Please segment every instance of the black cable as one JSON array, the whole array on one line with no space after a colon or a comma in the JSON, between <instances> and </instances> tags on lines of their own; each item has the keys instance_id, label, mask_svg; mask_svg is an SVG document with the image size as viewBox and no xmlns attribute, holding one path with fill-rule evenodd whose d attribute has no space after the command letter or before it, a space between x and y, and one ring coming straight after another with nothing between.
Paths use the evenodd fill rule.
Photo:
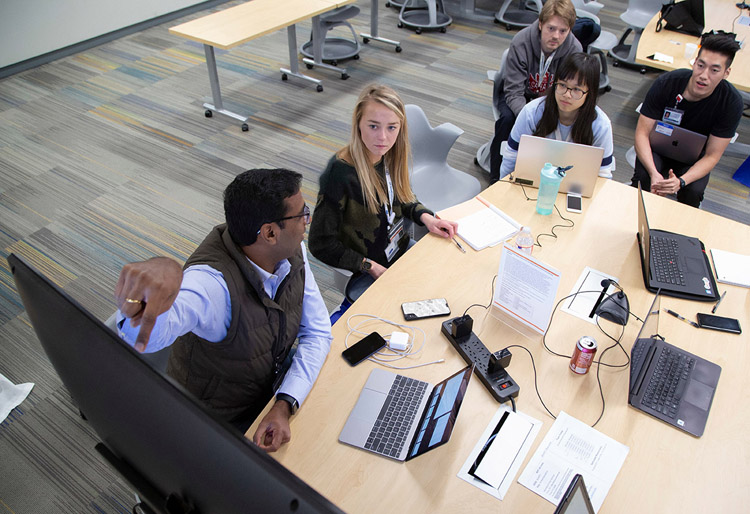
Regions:
<instances>
[{"instance_id":1,"label":"black cable","mask_svg":"<svg viewBox=\"0 0 750 514\"><path fill-rule=\"evenodd\" d=\"M465 317L471 307L483 307L484 309L488 309L491 307L494 296L494 292L495 282L497 278L497 273L493 278L491 286L491 291L490 300L487 306L480 304L473 304L466 308L463 315Z\"/></svg>"},{"instance_id":2,"label":"black cable","mask_svg":"<svg viewBox=\"0 0 750 514\"><path fill-rule=\"evenodd\" d=\"M600 291L591 290L589 291L578 291L562 298L557 302L550 318L548 329L543 335L543 345L546 350L552 354L561 357L569 359L572 358L572 355L561 354L550 349L546 342L546 335L557 311L559 306L562 301L579 294L590 293L596 293ZM612 365L604 363L602 365L609 367L624 367L624 365ZM631 315L643 323L643 320L630 311L628 311ZM597 324L604 334L613 339L607 332L602 329L597 320ZM605 295L605 300L614 295L619 293L619 291L614 293ZM623 347L620 345L627 358L629 363L629 357ZM623 334L624 332L624 326L623 328Z\"/></svg>"},{"instance_id":3,"label":"black cable","mask_svg":"<svg viewBox=\"0 0 750 514\"><path fill-rule=\"evenodd\" d=\"M510 399L512 407L513 412L516 412L516 404L514 399L511 395Z\"/></svg>"},{"instance_id":4,"label":"black cable","mask_svg":"<svg viewBox=\"0 0 750 514\"><path fill-rule=\"evenodd\" d=\"M542 233L536 236L536 241L533 246L543 247L539 242L539 238L543 236L551 237L558 240L558 236L555 232L555 228L573 228L575 225L574 221L563 216L557 206L553 204L554 208L561 219L569 223L565 225L560 224L556 224L552 226L550 233ZM535 198L530 198L526 192L523 184L519 184L527 201L533 201L538 200Z\"/></svg>"},{"instance_id":5,"label":"black cable","mask_svg":"<svg viewBox=\"0 0 750 514\"><path fill-rule=\"evenodd\" d=\"M533 355L527 348L521 345L511 345L505 348L508 349L516 347L524 349L529 355L531 359L532 366L534 373L534 384L536 392L541 404L550 416L554 419L557 417L548 409L541 396L539 392L537 380L537 372Z\"/></svg>"}]
</instances>

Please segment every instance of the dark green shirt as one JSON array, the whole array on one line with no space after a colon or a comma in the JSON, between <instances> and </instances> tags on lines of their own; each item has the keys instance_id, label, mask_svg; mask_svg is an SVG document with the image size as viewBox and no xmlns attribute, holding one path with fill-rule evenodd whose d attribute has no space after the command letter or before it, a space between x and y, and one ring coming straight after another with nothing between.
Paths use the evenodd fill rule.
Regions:
<instances>
[{"instance_id":1,"label":"dark green shirt","mask_svg":"<svg viewBox=\"0 0 750 514\"><path fill-rule=\"evenodd\" d=\"M366 209L360 183L354 167L334 156L321 176L319 193L309 233L308 244L311 253L322 262L332 266L353 271L359 271L362 260L366 257L386 267L390 264L386 259L385 250L388 244L388 222L383 204L375 215ZM393 210L395 214L395 221L404 217L422 225L419 217L424 213L433 213L418 202L403 204L394 198ZM406 236L401 239L399 251L391 262L393 262L405 252L410 238ZM386 184L382 160L375 168L385 188Z\"/></svg>"}]
</instances>

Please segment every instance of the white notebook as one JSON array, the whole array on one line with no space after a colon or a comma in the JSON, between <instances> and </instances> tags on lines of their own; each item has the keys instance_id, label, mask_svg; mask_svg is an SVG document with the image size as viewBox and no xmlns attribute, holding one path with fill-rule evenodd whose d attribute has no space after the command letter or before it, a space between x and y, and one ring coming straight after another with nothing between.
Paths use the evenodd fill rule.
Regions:
<instances>
[{"instance_id":1,"label":"white notebook","mask_svg":"<svg viewBox=\"0 0 750 514\"><path fill-rule=\"evenodd\" d=\"M750 287L750 256L716 249L710 249L716 276L718 282L745 287Z\"/></svg>"},{"instance_id":2,"label":"white notebook","mask_svg":"<svg viewBox=\"0 0 750 514\"><path fill-rule=\"evenodd\" d=\"M473 248L478 251L490 246L500 243L513 235L519 230L520 225L500 210L493 206L480 209L481 210L457 220L458 224L458 235Z\"/></svg>"}]
</instances>

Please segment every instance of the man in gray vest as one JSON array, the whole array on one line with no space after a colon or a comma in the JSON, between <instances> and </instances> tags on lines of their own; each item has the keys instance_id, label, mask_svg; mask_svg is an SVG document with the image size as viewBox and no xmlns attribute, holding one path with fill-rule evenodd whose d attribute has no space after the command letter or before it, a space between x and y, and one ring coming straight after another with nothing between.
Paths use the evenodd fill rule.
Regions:
<instances>
[{"instance_id":1,"label":"man in gray vest","mask_svg":"<svg viewBox=\"0 0 750 514\"><path fill-rule=\"evenodd\" d=\"M183 270L172 258L160 257L123 266L116 288L119 335L141 352L154 352L172 344L167 373L207 405L217 416L230 422L244 433L275 393L276 401L255 432L252 440L266 451L275 451L290 438L289 419L306 398L326 358L331 342L331 328L326 308L310 269L302 239L311 217L300 190L301 175L288 170L255 169L239 174L224 192L225 224L216 226L188 259ZM292 345L298 337L299 342L293 358L289 358Z\"/></svg>"}]
</instances>

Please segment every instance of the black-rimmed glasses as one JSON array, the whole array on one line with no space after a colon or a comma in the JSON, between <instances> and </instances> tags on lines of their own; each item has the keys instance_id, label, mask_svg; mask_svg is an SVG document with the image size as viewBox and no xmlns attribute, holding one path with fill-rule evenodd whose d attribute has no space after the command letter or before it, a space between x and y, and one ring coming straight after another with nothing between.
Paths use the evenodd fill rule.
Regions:
<instances>
[{"instance_id":1,"label":"black-rimmed glasses","mask_svg":"<svg viewBox=\"0 0 750 514\"><path fill-rule=\"evenodd\" d=\"M304 217L305 224L309 224L311 220L311 212L309 207L305 203L302 214L285 217L278 219L273 222L277 222Z\"/></svg>"},{"instance_id":2,"label":"black-rimmed glasses","mask_svg":"<svg viewBox=\"0 0 750 514\"><path fill-rule=\"evenodd\" d=\"M556 93L562 96L566 94L566 92L570 91L570 95L573 100L580 100L588 91L583 90L577 87L569 87L565 84L560 82L556 82L555 85L556 89Z\"/></svg>"}]
</instances>

